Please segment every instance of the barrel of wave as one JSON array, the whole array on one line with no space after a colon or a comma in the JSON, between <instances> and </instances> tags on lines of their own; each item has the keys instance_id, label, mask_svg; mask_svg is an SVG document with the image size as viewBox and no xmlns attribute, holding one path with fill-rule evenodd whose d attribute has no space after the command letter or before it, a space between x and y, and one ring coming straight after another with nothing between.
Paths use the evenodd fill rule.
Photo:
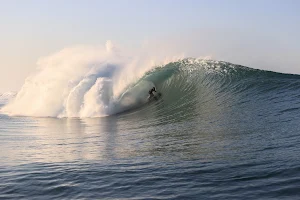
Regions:
<instances>
[{"instance_id":1,"label":"barrel of wave","mask_svg":"<svg viewBox=\"0 0 300 200\"><path fill-rule=\"evenodd\" d=\"M154 83L150 81L143 80L130 87L123 93L122 94L114 104L112 111L111 109L112 114L114 114L122 112L139 107L148 102L149 93L148 93L151 88L155 87Z\"/></svg>"}]
</instances>

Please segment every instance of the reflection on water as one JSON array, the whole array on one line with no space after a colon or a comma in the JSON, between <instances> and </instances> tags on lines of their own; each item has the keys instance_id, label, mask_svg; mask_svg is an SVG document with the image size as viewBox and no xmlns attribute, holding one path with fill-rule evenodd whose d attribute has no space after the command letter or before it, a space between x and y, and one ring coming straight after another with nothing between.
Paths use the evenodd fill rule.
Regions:
<instances>
[{"instance_id":1,"label":"reflection on water","mask_svg":"<svg viewBox=\"0 0 300 200\"><path fill-rule=\"evenodd\" d=\"M1 118L1 126L6 125L7 129L2 128L6 134L6 141L2 143L3 152L1 156L8 162L27 163L42 162L46 163L61 162L81 162L97 160L110 162L109 161L117 159L144 158L153 158L165 160L190 159L212 160L225 159L233 159L237 157L233 155L227 150L234 149L236 151L244 147L238 147L234 145L237 139L243 139L236 137L240 127L233 127L224 125L228 122L226 116L232 111L228 104L222 104L225 106L220 106L218 101L212 101L214 94L201 96L207 91L199 91L192 87L185 90L186 94L185 97L197 100L197 101L187 103L184 98L175 100L166 96L161 99L146 106L133 111L114 116L102 118L87 118L83 119L75 118L26 118L22 117L8 118Z\"/></svg>"},{"instance_id":2,"label":"reflection on water","mask_svg":"<svg viewBox=\"0 0 300 200\"><path fill-rule=\"evenodd\" d=\"M3 151L1 157L6 157L8 162L18 162L22 163L41 162L68 162L86 160L106 159L107 157L111 157L113 148L111 148L114 138L115 132L117 127L116 122L112 117L110 120L102 119L88 119L84 120L78 119L67 119L45 118L26 118L26 121L22 118L15 118L12 120L7 120L7 123L0 123L6 125L7 128L6 133L0 136L5 139L1 144Z\"/></svg>"},{"instance_id":3,"label":"reflection on water","mask_svg":"<svg viewBox=\"0 0 300 200\"><path fill-rule=\"evenodd\" d=\"M96 160L108 161L116 159L124 159L138 157L154 157L163 159L190 158L205 158L209 156L211 160L214 154L221 151L222 143L226 143L226 139L222 142L223 138L211 134L202 129L200 130L196 121L190 121L189 123L165 124L147 124L142 121L135 121L129 118L131 117L114 116L105 118L76 119L36 118L16 118L8 120L6 124L7 128L5 134L1 134L1 160L3 160L8 164L44 162L42 163L65 162L82 162ZM214 149L210 145L214 143Z\"/></svg>"}]
</instances>

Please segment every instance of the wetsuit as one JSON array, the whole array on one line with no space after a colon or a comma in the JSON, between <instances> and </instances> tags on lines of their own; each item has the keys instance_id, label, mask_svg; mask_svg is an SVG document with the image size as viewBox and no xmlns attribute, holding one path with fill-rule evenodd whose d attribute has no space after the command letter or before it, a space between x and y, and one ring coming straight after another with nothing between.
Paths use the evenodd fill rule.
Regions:
<instances>
[{"instance_id":1,"label":"wetsuit","mask_svg":"<svg viewBox=\"0 0 300 200\"><path fill-rule=\"evenodd\" d=\"M156 92L156 90L154 86L149 92L150 98L154 96L153 92Z\"/></svg>"}]
</instances>

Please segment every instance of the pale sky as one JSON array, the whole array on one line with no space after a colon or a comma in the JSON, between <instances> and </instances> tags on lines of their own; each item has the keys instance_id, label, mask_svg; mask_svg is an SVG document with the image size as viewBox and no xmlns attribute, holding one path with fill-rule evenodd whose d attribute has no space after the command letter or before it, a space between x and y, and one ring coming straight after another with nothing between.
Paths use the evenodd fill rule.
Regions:
<instances>
[{"instance_id":1,"label":"pale sky","mask_svg":"<svg viewBox=\"0 0 300 200\"><path fill-rule=\"evenodd\" d=\"M94 0L81 1L77 0L2 0L0 8L0 92L17 91L22 85L26 77L35 71L36 63L39 58L52 54L62 49L76 45L102 45L109 39L125 47L132 48L138 48L147 41L156 46L169 46L186 55L194 57L201 56L210 56L214 59L227 61L251 67L289 73L300 73L300 0L253 0L249 1L235 0L147 0L112 0L108 1Z\"/></svg>"}]
</instances>

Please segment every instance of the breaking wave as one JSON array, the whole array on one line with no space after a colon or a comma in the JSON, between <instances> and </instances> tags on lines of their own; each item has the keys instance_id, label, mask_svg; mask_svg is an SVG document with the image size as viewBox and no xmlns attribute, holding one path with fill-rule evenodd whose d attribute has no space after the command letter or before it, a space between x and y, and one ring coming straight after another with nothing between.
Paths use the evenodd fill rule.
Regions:
<instances>
[{"instance_id":1,"label":"breaking wave","mask_svg":"<svg viewBox=\"0 0 300 200\"><path fill-rule=\"evenodd\" d=\"M129 57L122 57L114 48L112 44L108 43L105 49L81 48L66 49L52 56L40 60L38 64L38 71L26 79L25 83L14 99L2 108L2 112L11 115L53 117L101 117L121 113L125 111L146 112L153 111L154 104L159 107L156 111L163 119L176 114L180 118L185 118L209 112L210 113L223 114L224 108L248 106L255 108L254 102L267 103L283 98L287 91L294 90L294 95L289 94L287 98L299 98L298 91L300 87L300 79L298 75L285 74L255 69L220 61L190 58L180 59L176 57L169 59L160 59L164 62L158 62L152 59ZM148 104L148 90L154 86L163 94L162 98L153 104Z\"/></svg>"}]
</instances>

